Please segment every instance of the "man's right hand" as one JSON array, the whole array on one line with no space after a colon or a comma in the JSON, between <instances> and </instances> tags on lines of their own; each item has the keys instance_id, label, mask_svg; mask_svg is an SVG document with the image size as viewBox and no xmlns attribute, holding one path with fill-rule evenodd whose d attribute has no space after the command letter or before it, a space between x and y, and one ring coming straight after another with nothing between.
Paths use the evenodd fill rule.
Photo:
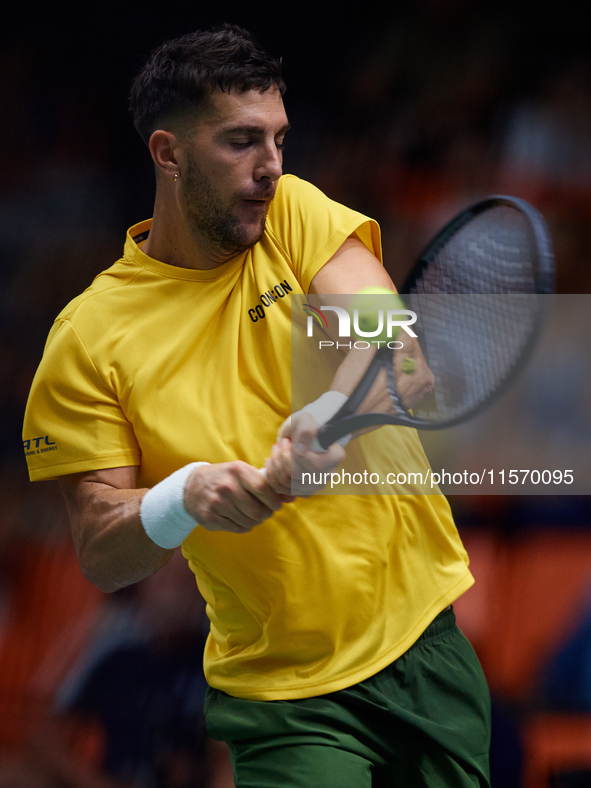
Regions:
<instances>
[{"instance_id":1,"label":"man's right hand","mask_svg":"<svg viewBox=\"0 0 591 788\"><path fill-rule=\"evenodd\" d=\"M268 519L286 503L295 500L292 496L279 494L274 491L265 477L254 467L242 461L234 461L202 466L194 469L185 484L184 504L187 511L200 526L210 531L227 531L235 533L246 533L262 522Z\"/></svg>"}]
</instances>

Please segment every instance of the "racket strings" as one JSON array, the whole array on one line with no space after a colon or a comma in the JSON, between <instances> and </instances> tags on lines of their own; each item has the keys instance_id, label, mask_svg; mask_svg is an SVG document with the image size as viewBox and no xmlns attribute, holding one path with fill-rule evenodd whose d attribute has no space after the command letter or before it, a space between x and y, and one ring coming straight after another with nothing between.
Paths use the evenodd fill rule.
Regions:
<instances>
[{"instance_id":1,"label":"racket strings","mask_svg":"<svg viewBox=\"0 0 591 788\"><path fill-rule=\"evenodd\" d=\"M509 205L497 205L471 218L460 229L456 226L448 239L444 238L424 256L426 264L410 290L407 306L418 313L417 330L427 362L436 379L433 394L413 409L416 416L432 421L442 421L457 418L479 406L511 375L531 338L532 329L539 317L540 305L538 298L538 263L529 219L519 210Z\"/></svg>"},{"instance_id":2,"label":"racket strings","mask_svg":"<svg viewBox=\"0 0 591 788\"><path fill-rule=\"evenodd\" d=\"M393 365L390 360L386 365L386 381L387 390L390 401L395 413L399 415L406 412L399 397L396 384L396 378Z\"/></svg>"},{"instance_id":3,"label":"racket strings","mask_svg":"<svg viewBox=\"0 0 591 788\"><path fill-rule=\"evenodd\" d=\"M499 205L473 217L442 244L438 244L425 258L426 265L421 276L414 284L411 292L435 293L538 293L537 282L538 274L535 256L532 252L530 224L526 216L520 211L510 206Z\"/></svg>"},{"instance_id":4,"label":"racket strings","mask_svg":"<svg viewBox=\"0 0 591 788\"><path fill-rule=\"evenodd\" d=\"M417 313L416 331L425 360L434 377L433 391L412 407L413 416L431 422L441 422L459 418L477 408L489 398L492 391L496 391L513 371L531 339L533 326L539 314L539 297L535 294L453 294L428 294L415 293L406 297L407 307ZM358 403L354 413L380 412L398 416L408 413L400 397L401 384L405 377L398 364L392 363L399 353L404 359L405 352L402 348L391 354L364 397Z\"/></svg>"},{"instance_id":5,"label":"racket strings","mask_svg":"<svg viewBox=\"0 0 591 788\"><path fill-rule=\"evenodd\" d=\"M489 397L491 391L498 389L512 372L530 340L539 309L538 297L534 294L484 295L465 295L417 295L410 298L409 307L418 313L417 329L427 363L435 379L433 394L418 404L413 410L415 416L433 421L455 419L477 407Z\"/></svg>"}]
</instances>

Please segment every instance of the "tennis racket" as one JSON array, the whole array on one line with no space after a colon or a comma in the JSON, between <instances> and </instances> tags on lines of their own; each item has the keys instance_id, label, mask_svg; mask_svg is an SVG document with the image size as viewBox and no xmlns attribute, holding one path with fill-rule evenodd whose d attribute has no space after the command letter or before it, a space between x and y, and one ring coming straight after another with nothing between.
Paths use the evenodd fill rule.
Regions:
<instances>
[{"instance_id":1,"label":"tennis racket","mask_svg":"<svg viewBox=\"0 0 591 788\"><path fill-rule=\"evenodd\" d=\"M319 429L317 440L323 449L347 435L379 425L393 424L431 430L453 426L479 413L504 391L524 364L534 345L543 323L548 299L539 298L554 291L554 264L550 239L543 216L524 200L505 196L492 196L465 209L441 229L421 254L400 291L406 308L416 313L417 319L413 326L422 354L434 378L433 390L410 410L405 409L400 398L401 364L395 362L396 354L404 351L380 347L356 384L349 398L336 414ZM367 397L380 401L379 410L367 412Z\"/></svg>"}]
</instances>

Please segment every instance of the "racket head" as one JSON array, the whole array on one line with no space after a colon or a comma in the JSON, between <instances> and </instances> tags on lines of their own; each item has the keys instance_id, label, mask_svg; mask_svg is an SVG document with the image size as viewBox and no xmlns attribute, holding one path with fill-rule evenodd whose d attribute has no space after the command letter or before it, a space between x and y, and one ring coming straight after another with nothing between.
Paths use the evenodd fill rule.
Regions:
<instances>
[{"instance_id":1,"label":"racket head","mask_svg":"<svg viewBox=\"0 0 591 788\"><path fill-rule=\"evenodd\" d=\"M533 207L521 199L504 196L493 196L471 206L456 216L441 229L422 252L400 291L406 307L417 314L415 329L422 354L434 378L433 391L412 404L412 412L398 394L405 375L400 373L402 349L389 352L384 348L377 352L366 373L374 376L370 395L381 403L379 408L367 411L368 386L360 381L345 405L319 432L318 441L325 447L347 434L384 424L394 424L432 430L453 426L479 413L505 390L523 366L539 335L554 287L554 265L550 237L543 218ZM380 384L385 391L377 392Z\"/></svg>"},{"instance_id":2,"label":"racket head","mask_svg":"<svg viewBox=\"0 0 591 788\"><path fill-rule=\"evenodd\" d=\"M400 290L401 294L423 293L428 294L444 293L453 294L552 294L555 288L554 258L550 236L544 218L534 207L522 199L503 195L489 197L466 208L449 221L429 242L416 261Z\"/></svg>"}]
</instances>

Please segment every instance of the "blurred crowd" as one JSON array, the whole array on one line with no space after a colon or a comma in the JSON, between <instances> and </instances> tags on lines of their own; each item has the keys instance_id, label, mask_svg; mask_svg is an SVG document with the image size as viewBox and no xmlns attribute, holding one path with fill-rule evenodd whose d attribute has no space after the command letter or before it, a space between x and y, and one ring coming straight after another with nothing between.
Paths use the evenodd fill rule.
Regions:
<instances>
[{"instance_id":1,"label":"blurred crowd","mask_svg":"<svg viewBox=\"0 0 591 788\"><path fill-rule=\"evenodd\" d=\"M0 38L0 107L0 144L4 154L0 182L0 609L0 659L5 665L0 682L0 788L129 785L153 786L227 785L225 753L215 753L205 738L197 743L204 771L200 782L180 743L176 771L168 776L106 775L105 709L98 709L93 682L108 675L95 652L110 614L121 624L131 609L87 588L74 563L62 503L52 483L29 484L22 452L21 425L28 389L54 316L100 272L119 256L127 226L150 215L154 182L148 159L126 116L126 87L148 50L168 33L178 34L203 22L185 9L180 18L185 27L168 31L149 19L111 28L103 18L87 18L87 25L56 27L53 38L23 24L14 35ZM591 288L591 84L591 47L573 29L553 31L553 19L535 24L519 4L482 4L459 0L405 1L347 29L336 19L335 39L329 39L330 24L320 25L316 35L295 20L292 40L285 29L277 36L271 19L258 23L261 42L284 57L289 88L285 101L292 125L284 169L312 181L330 196L380 220L386 264L396 284L401 284L417 253L438 228L458 210L489 194L512 194L529 200L547 217L555 247L558 293L589 293ZM588 500L495 499L466 498L453 501L461 528L482 527L505 535L535 526L589 528ZM102 738L89 734L81 763L57 763L49 756L72 719L103 720ZM132 602L139 644L153 643L139 612L150 594L139 592ZM322 70L315 76L307 51L315 51ZM202 620L193 623L192 648L202 634ZM227 20L248 26L244 11ZM207 771L213 762L222 764L219 778ZM121 655L122 643L111 643L111 652ZM310 35L304 48L296 33ZM73 594L80 604L70 609Z\"/></svg>"}]
</instances>

